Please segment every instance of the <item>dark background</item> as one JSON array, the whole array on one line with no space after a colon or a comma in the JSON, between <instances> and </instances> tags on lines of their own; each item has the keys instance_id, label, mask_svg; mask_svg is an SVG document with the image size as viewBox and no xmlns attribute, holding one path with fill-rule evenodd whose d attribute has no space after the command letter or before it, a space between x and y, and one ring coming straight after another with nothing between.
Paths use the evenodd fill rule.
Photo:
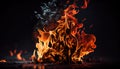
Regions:
<instances>
[{"instance_id":1,"label":"dark background","mask_svg":"<svg viewBox=\"0 0 120 69\"><path fill-rule=\"evenodd\" d=\"M40 4L40 2L45 2L40 0L36 1L25 1L19 0L15 1L11 0L13 1L7 1L1 2L0 15L0 59L1 59L8 55L9 50L15 50L13 49L22 50L26 50L30 53L28 54L31 55L35 46L33 36L33 28L36 23L36 22L34 19L34 11L39 8ZM97 47L95 50L95 52L91 54L95 57L98 57L103 58L107 60L119 61L120 56L119 55L119 34L119 5L117 1L113 0L91 0L87 9L85 10L84 11L82 15L84 15L87 19L88 26L89 25L93 24L93 28L90 29L90 33L94 33L97 39L96 43Z\"/></svg>"}]
</instances>

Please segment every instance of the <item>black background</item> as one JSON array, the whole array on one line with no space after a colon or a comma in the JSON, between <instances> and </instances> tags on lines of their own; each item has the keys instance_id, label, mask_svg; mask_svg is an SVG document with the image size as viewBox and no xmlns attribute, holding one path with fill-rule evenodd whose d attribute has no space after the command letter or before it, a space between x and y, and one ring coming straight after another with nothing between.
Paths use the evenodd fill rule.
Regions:
<instances>
[{"instance_id":1,"label":"black background","mask_svg":"<svg viewBox=\"0 0 120 69\"><path fill-rule=\"evenodd\" d=\"M33 50L35 47L33 37L33 28L36 23L36 22L34 19L34 11L39 8L40 4L40 2L45 2L40 0L36 1L27 1L17 0L13 1L13 0L8 2L8 1L1 2L0 11L1 9L0 18L0 58L2 58L7 55L8 55L8 51L11 50L17 49L20 50L27 50L31 55L33 51ZM85 17L87 18L87 23L90 23L87 25L89 25L93 24L93 28L91 28L90 33L94 33L97 39L96 43L97 47L94 53L91 53L95 56L94 57L98 56L97 57L118 61L119 61L120 56L119 55L119 34L119 5L117 1L113 0L91 0L87 9L83 12Z\"/></svg>"}]
</instances>

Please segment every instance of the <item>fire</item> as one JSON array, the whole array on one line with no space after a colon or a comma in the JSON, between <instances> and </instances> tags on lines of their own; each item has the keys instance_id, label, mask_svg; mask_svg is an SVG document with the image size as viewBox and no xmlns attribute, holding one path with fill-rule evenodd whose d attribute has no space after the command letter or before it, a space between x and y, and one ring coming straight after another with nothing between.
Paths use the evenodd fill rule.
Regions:
<instances>
[{"instance_id":1,"label":"fire","mask_svg":"<svg viewBox=\"0 0 120 69\"><path fill-rule=\"evenodd\" d=\"M16 56L16 59L19 60L23 60L24 61L26 59L21 56L23 53L23 51L21 49L18 53L16 49L14 50L13 51L11 50L10 49L9 53L11 57L13 56Z\"/></svg>"},{"instance_id":2,"label":"fire","mask_svg":"<svg viewBox=\"0 0 120 69\"><path fill-rule=\"evenodd\" d=\"M90 0L84 0L84 5L80 7L83 9L86 9L88 5L89 1Z\"/></svg>"},{"instance_id":3,"label":"fire","mask_svg":"<svg viewBox=\"0 0 120 69\"><path fill-rule=\"evenodd\" d=\"M24 60L26 59L22 58L22 56L21 56L23 51L21 50L16 56L18 60Z\"/></svg>"},{"instance_id":4,"label":"fire","mask_svg":"<svg viewBox=\"0 0 120 69\"><path fill-rule=\"evenodd\" d=\"M1 60L0 61L1 62L8 62L4 59L3 59Z\"/></svg>"},{"instance_id":5,"label":"fire","mask_svg":"<svg viewBox=\"0 0 120 69\"><path fill-rule=\"evenodd\" d=\"M75 19L75 15L79 13L79 12L80 11L75 9L79 8L76 4L75 1L74 3L70 5L65 9L63 14L59 20L55 23L51 23L47 26L43 26L45 27L42 29L37 29L37 36L36 36L38 40L38 43L37 41L36 46L37 50L35 49L32 56L34 61L35 59L39 62L45 62L62 63L67 62L71 63L75 63L82 62L84 56L90 54L88 53L94 52L95 47L96 49L95 41L96 43L96 38L94 34L89 34L85 33L84 29L84 25L83 23L79 23L77 19L76 17ZM89 0L84 0L84 5L80 8L82 9L83 9L87 8Z\"/></svg>"},{"instance_id":6,"label":"fire","mask_svg":"<svg viewBox=\"0 0 120 69\"><path fill-rule=\"evenodd\" d=\"M11 58L11 60L23 61L27 60L21 56L27 51L20 50L19 52L17 49L13 49L15 50L10 50L9 52L9 56L7 56ZM4 59L0 60L0 62L9 62L9 60L7 59ZM15 60L14 58L15 56Z\"/></svg>"}]
</instances>

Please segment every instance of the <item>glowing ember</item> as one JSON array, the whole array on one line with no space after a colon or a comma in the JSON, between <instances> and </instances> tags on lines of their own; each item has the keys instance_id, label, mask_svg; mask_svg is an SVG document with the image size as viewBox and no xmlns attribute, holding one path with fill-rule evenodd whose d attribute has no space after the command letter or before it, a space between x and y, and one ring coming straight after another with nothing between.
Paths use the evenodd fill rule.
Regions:
<instances>
[{"instance_id":1,"label":"glowing ember","mask_svg":"<svg viewBox=\"0 0 120 69\"><path fill-rule=\"evenodd\" d=\"M51 23L48 25L43 27L43 29L38 28L36 32L37 32L36 38L37 36L38 42L37 41L36 46L37 50L34 50L34 52L32 58L33 60L37 60L39 62L44 62L61 63L65 63L67 62L72 63L70 62L75 63L82 62L82 58L86 55L87 55L92 52L94 52L94 50L96 47L96 45L94 44L96 40L96 38L93 34L89 34L85 33L83 26L84 26L83 23L78 23L77 18L76 20L75 16L78 12L79 14L79 10L76 10L80 7L77 6L75 2L74 3L70 5L65 9L63 14L59 20L55 23ZM84 5L81 7L80 8L83 9L87 8L88 4L88 1L90 0L84 0ZM69 1L66 2L69 3Z\"/></svg>"},{"instance_id":2,"label":"glowing ember","mask_svg":"<svg viewBox=\"0 0 120 69\"><path fill-rule=\"evenodd\" d=\"M1 60L0 61L1 62L8 62L4 59L3 59Z\"/></svg>"}]
</instances>

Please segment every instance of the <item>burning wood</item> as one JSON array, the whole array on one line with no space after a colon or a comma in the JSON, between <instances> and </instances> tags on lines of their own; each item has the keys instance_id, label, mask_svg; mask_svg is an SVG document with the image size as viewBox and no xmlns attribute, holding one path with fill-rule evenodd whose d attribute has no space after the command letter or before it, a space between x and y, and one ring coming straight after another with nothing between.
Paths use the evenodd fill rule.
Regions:
<instances>
[{"instance_id":1,"label":"burning wood","mask_svg":"<svg viewBox=\"0 0 120 69\"><path fill-rule=\"evenodd\" d=\"M96 38L94 34L89 34L85 33L83 26L84 25L83 23L79 23L75 17L75 15L79 13L79 10L76 9L83 9L87 8L89 0L84 0L84 4L83 6L79 8L76 4L76 1L74 1L74 3L70 5L65 9L64 10L63 14L60 18L60 19L55 22L57 23L49 23L46 27L46 23L42 29L41 28L37 28L37 33L36 37L38 40L36 44L37 51L35 49L32 58L34 60L38 60L36 61L41 63L43 62L60 63L75 63L82 62L83 60L82 58L86 55L87 55L92 52L94 52L95 47L96 49L95 41L96 43ZM46 5L47 4L44 4L48 7L50 7ZM68 0L67 3L69 3ZM46 10L45 8L44 11Z\"/></svg>"}]
</instances>

